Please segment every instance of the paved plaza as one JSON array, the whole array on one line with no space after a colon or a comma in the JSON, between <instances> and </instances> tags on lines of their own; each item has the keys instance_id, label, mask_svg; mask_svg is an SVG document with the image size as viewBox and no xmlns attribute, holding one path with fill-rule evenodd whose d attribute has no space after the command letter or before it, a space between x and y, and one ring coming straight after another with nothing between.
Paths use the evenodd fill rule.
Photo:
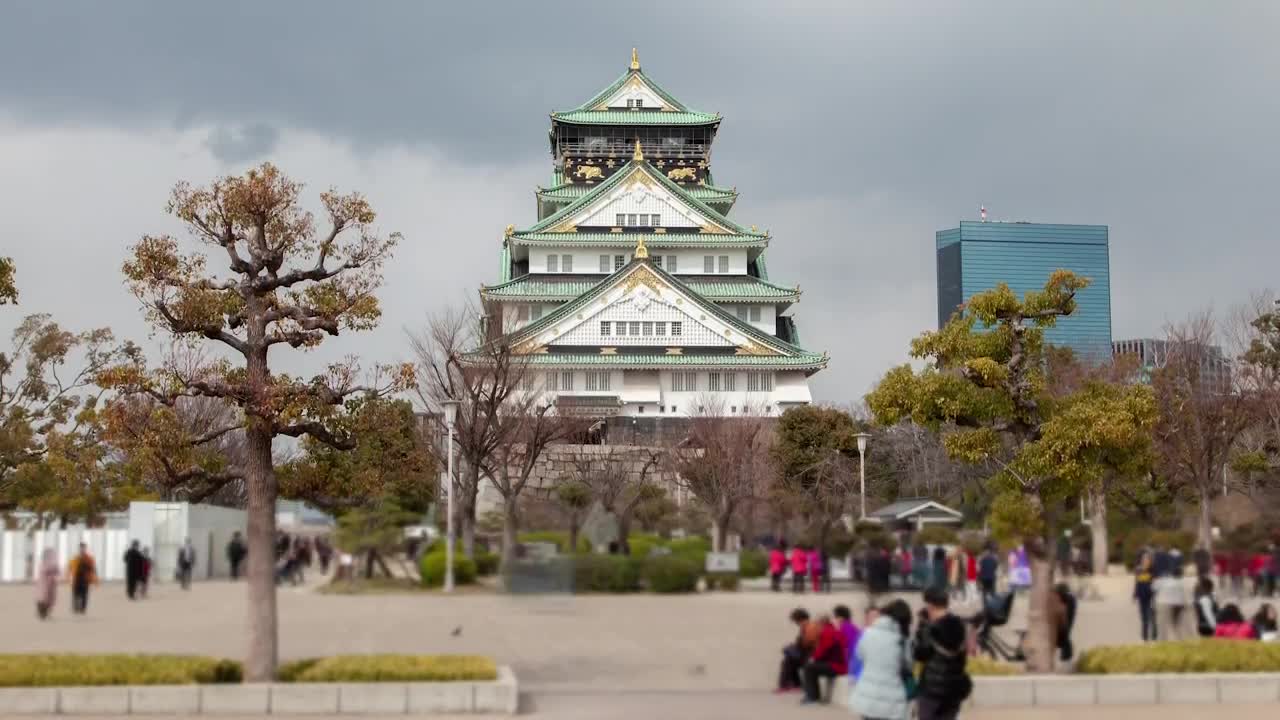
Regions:
<instances>
[{"instance_id":1,"label":"paved plaza","mask_svg":"<svg viewBox=\"0 0 1280 720\"><path fill-rule=\"evenodd\" d=\"M437 594L329 595L301 587L280 589L281 651L284 659L338 653L480 653L513 666L527 695L525 705L537 717L647 718L643 708L687 708L698 717L744 717L767 711L770 718L848 716L838 709L794 708L796 697L770 695L780 648L794 635L785 615L798 604L819 611L841 602L860 610L864 595L845 591L821 596L750 592L673 596L557 596L515 597L473 590L450 597ZM5 651L194 653L237 658L244 654L246 587L242 584L208 581L186 593L170 583L155 586L147 600L129 603L121 585L106 584L92 595L88 617L71 617L66 592L61 595L52 622L36 621L30 586L0 586L0 635ZM1138 632L1128 577L1102 581L1103 600L1081 603L1075 638L1079 648L1136 640ZM990 711L965 717L1038 720L1067 716L1023 709L1014 714ZM1025 604L1019 601L1011 627L1024 627ZM1176 710L1161 709L1161 720L1180 719ZM1235 720L1249 720L1252 715L1232 709ZM1091 717L1110 718L1103 710L1091 709ZM1146 717L1129 710L1126 720Z\"/></svg>"}]
</instances>

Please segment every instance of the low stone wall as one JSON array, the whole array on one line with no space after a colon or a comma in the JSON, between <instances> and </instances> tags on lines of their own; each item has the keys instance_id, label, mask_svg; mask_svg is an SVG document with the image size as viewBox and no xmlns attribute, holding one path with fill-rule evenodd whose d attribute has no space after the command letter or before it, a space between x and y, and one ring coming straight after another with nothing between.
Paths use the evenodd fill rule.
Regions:
<instances>
[{"instance_id":1,"label":"low stone wall","mask_svg":"<svg viewBox=\"0 0 1280 720\"><path fill-rule=\"evenodd\" d=\"M210 715L260 716L264 715L405 715L474 713L515 714L518 709L518 683L510 667L499 667L497 681L487 682L376 683L320 683L217 685L71 687L44 688L0 688L0 707L5 715Z\"/></svg>"},{"instance_id":2,"label":"low stone wall","mask_svg":"<svg viewBox=\"0 0 1280 720\"><path fill-rule=\"evenodd\" d=\"M1259 704L1280 702L1280 673L1207 673L1202 674L1082 675L1053 675L974 678L974 690L966 706L976 708L1045 706L1051 707L1105 705ZM832 697L833 704L847 705L849 697L848 678L837 678Z\"/></svg>"}]
</instances>

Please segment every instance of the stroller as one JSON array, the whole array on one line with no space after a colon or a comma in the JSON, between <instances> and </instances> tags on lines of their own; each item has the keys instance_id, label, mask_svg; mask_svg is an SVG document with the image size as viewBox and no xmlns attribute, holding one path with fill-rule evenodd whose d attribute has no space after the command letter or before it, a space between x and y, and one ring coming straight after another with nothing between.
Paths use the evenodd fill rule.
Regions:
<instances>
[{"instance_id":1,"label":"stroller","mask_svg":"<svg viewBox=\"0 0 1280 720\"><path fill-rule=\"evenodd\" d=\"M1001 660L1011 662L1025 662L1025 656L1021 648L1023 638L1026 634L1026 630L1018 631L1018 639L1016 643L1010 643L995 633L994 629L1005 625L1009 621L1015 596L1013 592L1001 594L991 594L984 599L983 610L967 620L976 630L976 641L979 651L985 653L994 660Z\"/></svg>"}]
</instances>

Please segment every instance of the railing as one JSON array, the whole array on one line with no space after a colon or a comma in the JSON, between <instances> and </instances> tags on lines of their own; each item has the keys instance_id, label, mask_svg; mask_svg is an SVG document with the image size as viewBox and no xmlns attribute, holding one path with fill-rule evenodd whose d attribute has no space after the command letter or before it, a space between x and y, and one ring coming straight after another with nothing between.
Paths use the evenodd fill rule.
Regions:
<instances>
[{"instance_id":1,"label":"railing","mask_svg":"<svg viewBox=\"0 0 1280 720\"><path fill-rule=\"evenodd\" d=\"M616 141L605 144L580 142L560 142L559 148L562 155L577 157L607 157L611 155L617 159L629 159L634 151L634 141ZM642 151L646 157L671 158L705 158L709 156L711 143L686 143L681 145L651 144L641 141Z\"/></svg>"}]
</instances>

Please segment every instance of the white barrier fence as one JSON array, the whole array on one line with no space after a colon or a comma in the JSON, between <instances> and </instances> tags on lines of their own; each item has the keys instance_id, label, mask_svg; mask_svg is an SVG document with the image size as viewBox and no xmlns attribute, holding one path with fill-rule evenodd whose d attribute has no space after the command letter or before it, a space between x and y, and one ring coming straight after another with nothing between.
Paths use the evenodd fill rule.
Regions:
<instances>
[{"instance_id":1,"label":"white barrier fence","mask_svg":"<svg viewBox=\"0 0 1280 720\"><path fill-rule=\"evenodd\" d=\"M74 528L63 530L37 530L32 532L7 530L0 532L0 582L26 582L32 580L42 552L46 547L56 549L60 571L65 572L69 561L78 551L79 543L85 543L96 562L99 579L103 581L122 580L124 576L123 556L128 546L128 531L121 529L95 529Z\"/></svg>"}]
</instances>

